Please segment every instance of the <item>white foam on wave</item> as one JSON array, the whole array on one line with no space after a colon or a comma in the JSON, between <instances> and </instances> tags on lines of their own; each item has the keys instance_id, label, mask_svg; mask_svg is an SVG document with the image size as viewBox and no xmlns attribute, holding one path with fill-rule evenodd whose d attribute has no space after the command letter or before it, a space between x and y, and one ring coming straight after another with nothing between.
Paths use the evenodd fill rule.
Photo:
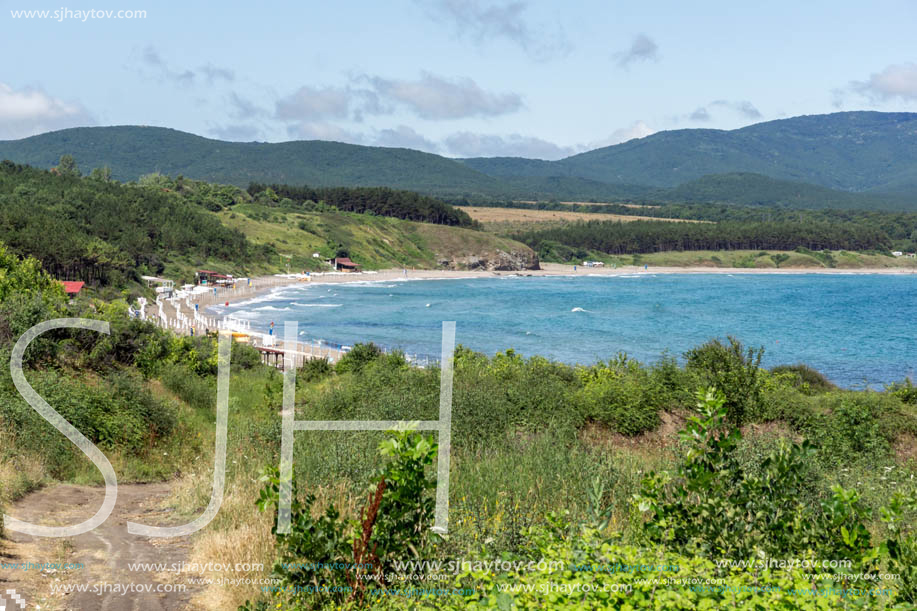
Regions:
<instances>
[{"instance_id":1,"label":"white foam on wave","mask_svg":"<svg viewBox=\"0 0 917 611\"><path fill-rule=\"evenodd\" d=\"M590 311L580 307L575 307L571 309L571 312L584 312L589 313Z\"/></svg>"},{"instance_id":2,"label":"white foam on wave","mask_svg":"<svg viewBox=\"0 0 917 611\"><path fill-rule=\"evenodd\" d=\"M320 304L308 303L292 302L292 305L299 307L316 307L331 308L340 307L344 304Z\"/></svg>"},{"instance_id":3,"label":"white foam on wave","mask_svg":"<svg viewBox=\"0 0 917 611\"><path fill-rule=\"evenodd\" d=\"M260 307L254 309L257 311L290 311L291 308L287 307L279 308L274 306L269 305Z\"/></svg>"}]
</instances>

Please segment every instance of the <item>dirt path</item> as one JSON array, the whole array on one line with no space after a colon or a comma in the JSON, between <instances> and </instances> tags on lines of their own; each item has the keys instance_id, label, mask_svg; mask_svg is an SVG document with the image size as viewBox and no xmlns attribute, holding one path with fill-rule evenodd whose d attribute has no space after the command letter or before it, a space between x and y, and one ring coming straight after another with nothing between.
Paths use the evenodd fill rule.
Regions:
<instances>
[{"instance_id":1,"label":"dirt path","mask_svg":"<svg viewBox=\"0 0 917 611\"><path fill-rule=\"evenodd\" d=\"M0 547L0 560L5 563L83 564L76 567L26 570L0 566L0 594L12 588L25 597L28 609L71 609L93 611L146 611L190 609L190 599L199 587L185 583L185 577L173 571L130 571L128 563L180 563L187 560L190 543L188 538L156 539L131 535L126 531L126 521L133 521L153 525L165 525L177 523L170 510L160 508L170 491L170 483L119 485L116 507L106 522L92 532L66 539L43 538L8 532ZM52 525L76 524L93 515L104 499L104 488L60 484L31 494L6 510L8 514L29 522ZM71 586L72 592L62 592L60 586Z\"/></svg>"}]
</instances>

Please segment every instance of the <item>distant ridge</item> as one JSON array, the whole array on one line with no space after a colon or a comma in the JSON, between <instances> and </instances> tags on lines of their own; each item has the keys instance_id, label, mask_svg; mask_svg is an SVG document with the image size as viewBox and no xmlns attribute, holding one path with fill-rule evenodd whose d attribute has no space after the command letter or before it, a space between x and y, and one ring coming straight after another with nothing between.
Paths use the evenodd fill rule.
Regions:
<instances>
[{"instance_id":1,"label":"distant ridge","mask_svg":"<svg viewBox=\"0 0 917 611\"><path fill-rule=\"evenodd\" d=\"M506 157L457 160L409 149L372 147L324 141L298 141L279 143L240 143L215 140L167 128L128 126L66 129L15 141L0 141L0 158L44 168L54 166L62 154L72 154L84 171L107 164L117 179L130 181L153 171L245 187L251 181L316 186L386 186L417 191L451 199L564 199L600 201L654 199L665 201L713 201L727 203L773 203L796 207L917 208L917 113L846 112L769 121L734 130L688 129L669 131L553 161Z\"/></svg>"},{"instance_id":2,"label":"distant ridge","mask_svg":"<svg viewBox=\"0 0 917 611\"><path fill-rule=\"evenodd\" d=\"M463 160L469 167L493 176L575 176L608 183L623 183L671 187L711 174L754 173L778 179L805 182L839 190L905 193L917 193L917 113L888 113L859 111L797 117L760 123L736 130L688 129L659 132L646 137L594 150L553 162L514 158L476 158Z\"/></svg>"}]
</instances>

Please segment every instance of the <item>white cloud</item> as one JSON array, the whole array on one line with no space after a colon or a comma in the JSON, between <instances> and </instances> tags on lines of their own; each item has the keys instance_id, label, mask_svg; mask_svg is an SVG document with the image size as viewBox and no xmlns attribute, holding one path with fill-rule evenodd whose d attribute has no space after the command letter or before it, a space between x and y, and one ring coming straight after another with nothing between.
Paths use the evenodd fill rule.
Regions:
<instances>
[{"instance_id":1,"label":"white cloud","mask_svg":"<svg viewBox=\"0 0 917 611\"><path fill-rule=\"evenodd\" d=\"M239 142L250 142L259 140L261 136L261 132L260 128L250 125L241 124L235 125L218 126L210 128L209 132L217 138L221 140Z\"/></svg>"},{"instance_id":2,"label":"white cloud","mask_svg":"<svg viewBox=\"0 0 917 611\"><path fill-rule=\"evenodd\" d=\"M451 80L429 73L424 72L418 80L397 80L378 77L366 77L377 95L382 99L403 105L423 119L453 119L471 117L492 117L517 111L524 106L520 95L513 93L494 93L486 91L469 78Z\"/></svg>"},{"instance_id":3,"label":"white cloud","mask_svg":"<svg viewBox=\"0 0 917 611\"><path fill-rule=\"evenodd\" d=\"M725 109L739 115L745 119L759 119L763 116L753 103L747 100L738 100L734 101L719 99L697 108L692 113L673 118L677 122L685 119L695 122L708 122L714 120L714 109Z\"/></svg>"},{"instance_id":4,"label":"white cloud","mask_svg":"<svg viewBox=\"0 0 917 611\"><path fill-rule=\"evenodd\" d=\"M748 100L731 101L725 100L716 100L710 103L711 106L718 106L728 108L750 119L757 119L762 117L761 112Z\"/></svg>"},{"instance_id":5,"label":"white cloud","mask_svg":"<svg viewBox=\"0 0 917 611\"><path fill-rule=\"evenodd\" d=\"M445 146L452 154L462 157L492 157L497 156L522 157L551 160L559 159L574 154L578 150L574 147L566 147L535 137L513 134L506 136L490 134L482 134L463 131L448 136L444 141Z\"/></svg>"},{"instance_id":6,"label":"white cloud","mask_svg":"<svg viewBox=\"0 0 917 611\"><path fill-rule=\"evenodd\" d=\"M544 61L567 54L572 46L558 24L550 29L543 26L532 26L524 15L529 7L529 2L521 0L500 1L488 0L415 0L424 7L435 20L449 22L459 36L471 38L479 44L500 38L511 41L520 47L532 58L538 61Z\"/></svg>"},{"instance_id":7,"label":"white cloud","mask_svg":"<svg viewBox=\"0 0 917 611\"><path fill-rule=\"evenodd\" d=\"M349 117L354 93L349 87L328 87L320 88L304 86L292 94L277 101L275 114L277 119L286 120L298 120L345 119Z\"/></svg>"},{"instance_id":8,"label":"white cloud","mask_svg":"<svg viewBox=\"0 0 917 611\"><path fill-rule=\"evenodd\" d=\"M235 79L235 73L230 69L213 65L209 63L196 70L171 67L168 62L164 60L156 48L148 44L140 53L140 64L155 72L159 77L183 87L189 87L198 83L199 76L203 75L205 81L211 85L220 79L232 83Z\"/></svg>"},{"instance_id":9,"label":"white cloud","mask_svg":"<svg viewBox=\"0 0 917 611\"><path fill-rule=\"evenodd\" d=\"M618 67L627 68L634 62L649 61L655 62L659 60L658 49L658 45L650 38L646 35L641 33L634 38L628 50L617 53L613 56L617 59Z\"/></svg>"},{"instance_id":10,"label":"white cloud","mask_svg":"<svg viewBox=\"0 0 917 611\"><path fill-rule=\"evenodd\" d=\"M693 121L697 121L704 122L710 121L712 118L709 112L706 107L699 107L693 112L689 115L689 119Z\"/></svg>"},{"instance_id":11,"label":"white cloud","mask_svg":"<svg viewBox=\"0 0 917 611\"><path fill-rule=\"evenodd\" d=\"M606 138L592 142L579 148L583 151L614 145L641 138L654 134L657 132L643 121L636 121L627 127L616 129Z\"/></svg>"},{"instance_id":12,"label":"white cloud","mask_svg":"<svg viewBox=\"0 0 917 611\"><path fill-rule=\"evenodd\" d=\"M274 118L282 121L323 122L328 120L361 122L364 115L391 115L401 108L423 119L438 120L496 116L516 111L524 106L520 95L513 93L496 93L485 90L469 78L449 79L425 72L416 80L394 79L365 75L352 79L348 85L320 87L306 85L289 95L278 100L275 105ZM240 118L256 115L259 109L233 93L230 101Z\"/></svg>"},{"instance_id":13,"label":"white cloud","mask_svg":"<svg viewBox=\"0 0 917 611\"><path fill-rule=\"evenodd\" d=\"M353 144L366 144L366 139L364 135L359 133L350 131L332 124L320 122L312 122L306 121L293 124L288 126L287 130L291 137L304 140L319 140L343 142Z\"/></svg>"},{"instance_id":14,"label":"white cloud","mask_svg":"<svg viewBox=\"0 0 917 611\"><path fill-rule=\"evenodd\" d=\"M78 126L93 125L94 121L87 111L79 104L66 102L35 88L27 88L16 90L4 83L0 83L0 139L16 139L26 137L40 133Z\"/></svg>"},{"instance_id":15,"label":"white cloud","mask_svg":"<svg viewBox=\"0 0 917 611\"><path fill-rule=\"evenodd\" d=\"M382 129L376 134L374 140L374 144L379 146L401 148L407 148L429 152L436 152L441 148L438 144L428 139L412 128L404 125L400 125L394 128Z\"/></svg>"},{"instance_id":16,"label":"white cloud","mask_svg":"<svg viewBox=\"0 0 917 611\"><path fill-rule=\"evenodd\" d=\"M904 100L917 100L917 63L905 63L886 67L880 72L871 74L867 81L853 81L850 85L851 90L876 100L886 101L897 98Z\"/></svg>"}]
</instances>

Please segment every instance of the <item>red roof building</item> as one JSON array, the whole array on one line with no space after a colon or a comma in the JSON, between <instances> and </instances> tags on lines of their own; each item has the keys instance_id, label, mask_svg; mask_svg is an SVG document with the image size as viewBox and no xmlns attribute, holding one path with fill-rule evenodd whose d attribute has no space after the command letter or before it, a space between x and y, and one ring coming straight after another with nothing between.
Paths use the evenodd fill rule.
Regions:
<instances>
[{"instance_id":1,"label":"red roof building","mask_svg":"<svg viewBox=\"0 0 917 611\"><path fill-rule=\"evenodd\" d=\"M339 257L334 259L334 266L336 270L343 271L358 271L359 265L353 262L350 258L346 257Z\"/></svg>"},{"instance_id":2,"label":"red roof building","mask_svg":"<svg viewBox=\"0 0 917 611\"><path fill-rule=\"evenodd\" d=\"M72 297L78 295L85 283L81 281L61 281L65 291L68 295Z\"/></svg>"}]
</instances>

